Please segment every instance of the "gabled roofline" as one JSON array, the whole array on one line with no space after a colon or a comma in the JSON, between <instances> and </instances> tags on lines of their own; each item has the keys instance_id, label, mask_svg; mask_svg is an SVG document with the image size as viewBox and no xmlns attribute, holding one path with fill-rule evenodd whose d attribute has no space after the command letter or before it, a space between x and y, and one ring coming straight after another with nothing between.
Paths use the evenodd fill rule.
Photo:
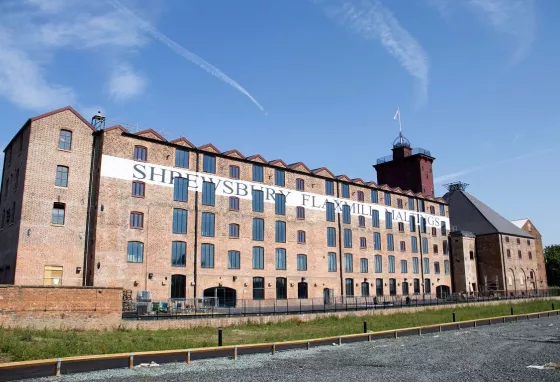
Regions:
<instances>
[{"instance_id":1,"label":"gabled roofline","mask_svg":"<svg viewBox=\"0 0 560 382\"><path fill-rule=\"evenodd\" d=\"M209 148L213 149L215 152L216 153L221 154L221 152L217 147L210 143L208 143L198 147L199 150L210 152L211 151L207 149Z\"/></svg>"},{"instance_id":2,"label":"gabled roofline","mask_svg":"<svg viewBox=\"0 0 560 382\"><path fill-rule=\"evenodd\" d=\"M234 156L230 154L236 154L240 157L238 158L245 158L245 156L240 152L236 149L232 149L222 153L224 155L235 157Z\"/></svg>"},{"instance_id":3,"label":"gabled roofline","mask_svg":"<svg viewBox=\"0 0 560 382\"><path fill-rule=\"evenodd\" d=\"M256 160L256 159L260 159L264 165L264 163L268 164L268 161L263 157L259 154L255 154L250 156L249 156L244 159L254 162L261 163L261 162Z\"/></svg>"},{"instance_id":4,"label":"gabled roofline","mask_svg":"<svg viewBox=\"0 0 560 382\"><path fill-rule=\"evenodd\" d=\"M324 167L322 167L312 170L311 171L312 173L316 175L320 172L322 171L326 171L331 177L336 179L336 177L328 168Z\"/></svg>"},{"instance_id":5,"label":"gabled roofline","mask_svg":"<svg viewBox=\"0 0 560 382\"><path fill-rule=\"evenodd\" d=\"M289 165L288 167L291 169L294 169L299 166L305 167L303 168L309 173L311 173L311 171L308 166L304 163L300 161Z\"/></svg>"},{"instance_id":6,"label":"gabled roofline","mask_svg":"<svg viewBox=\"0 0 560 382\"><path fill-rule=\"evenodd\" d=\"M289 168L287 164L282 160L280 159L275 159L277 160L270 161L268 164L279 167ZM281 165L283 166L279 166L279 164Z\"/></svg>"},{"instance_id":7,"label":"gabled roofline","mask_svg":"<svg viewBox=\"0 0 560 382\"><path fill-rule=\"evenodd\" d=\"M189 141L189 140L184 137L180 137L180 138L175 139L169 142L176 144L180 143L178 142L183 142L187 144L190 148L196 148L196 146Z\"/></svg>"},{"instance_id":8,"label":"gabled roofline","mask_svg":"<svg viewBox=\"0 0 560 382\"><path fill-rule=\"evenodd\" d=\"M130 132L125 128L120 125L115 125L110 127L102 130L100 131L107 132L118 129L119 131L128 133Z\"/></svg>"},{"instance_id":9,"label":"gabled roofline","mask_svg":"<svg viewBox=\"0 0 560 382\"><path fill-rule=\"evenodd\" d=\"M145 129L134 134L137 135L142 136L145 134L152 134L159 138L161 140L165 142L167 142L167 139L166 139L153 129Z\"/></svg>"}]
</instances>

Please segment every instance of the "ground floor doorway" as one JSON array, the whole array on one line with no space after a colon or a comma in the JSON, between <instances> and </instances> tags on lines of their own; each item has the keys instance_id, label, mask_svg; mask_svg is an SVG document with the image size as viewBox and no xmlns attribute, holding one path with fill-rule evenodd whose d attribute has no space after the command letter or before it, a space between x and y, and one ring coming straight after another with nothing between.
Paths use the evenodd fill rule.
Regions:
<instances>
[{"instance_id":1,"label":"ground floor doorway","mask_svg":"<svg viewBox=\"0 0 560 382\"><path fill-rule=\"evenodd\" d=\"M236 307L236 290L231 288L223 287L214 287L212 288L205 289L203 293L203 297L213 298L217 298L217 306L222 307Z\"/></svg>"}]
</instances>

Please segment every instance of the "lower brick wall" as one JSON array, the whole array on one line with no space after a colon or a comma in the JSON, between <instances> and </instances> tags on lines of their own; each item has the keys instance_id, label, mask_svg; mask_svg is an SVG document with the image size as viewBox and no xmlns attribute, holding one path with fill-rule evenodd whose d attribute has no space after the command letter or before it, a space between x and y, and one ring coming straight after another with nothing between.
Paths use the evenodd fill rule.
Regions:
<instances>
[{"instance_id":1,"label":"lower brick wall","mask_svg":"<svg viewBox=\"0 0 560 382\"><path fill-rule=\"evenodd\" d=\"M16 286L0 285L0 327L11 327L41 329L45 328L54 329L112 330L119 327L122 316L122 288L54 287L30 286Z\"/></svg>"},{"instance_id":2,"label":"lower brick wall","mask_svg":"<svg viewBox=\"0 0 560 382\"><path fill-rule=\"evenodd\" d=\"M247 324L257 324L276 323L294 320L297 320L305 322L327 317L364 316L385 315L389 315L397 313L414 313L427 310L437 310L458 307L509 304L515 304L532 301L545 300L560 300L560 297L550 297L548 298L538 298L481 302L467 304L456 304L421 307L401 308L346 312L339 312L295 315L287 316L233 317L199 319L193 320L189 319L177 320L164 320L146 321L122 320L121 328L132 330L154 330L177 329L188 329L200 327L223 327Z\"/></svg>"}]
</instances>

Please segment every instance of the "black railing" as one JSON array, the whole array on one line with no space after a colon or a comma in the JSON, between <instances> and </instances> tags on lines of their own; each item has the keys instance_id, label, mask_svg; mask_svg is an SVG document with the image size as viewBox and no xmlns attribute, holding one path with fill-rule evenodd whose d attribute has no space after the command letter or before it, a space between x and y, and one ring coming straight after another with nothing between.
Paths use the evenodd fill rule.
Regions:
<instances>
[{"instance_id":1,"label":"black railing","mask_svg":"<svg viewBox=\"0 0 560 382\"><path fill-rule=\"evenodd\" d=\"M462 304L491 301L554 297L560 296L560 289L547 289L549 290L519 291L498 291L483 293L443 296L427 295L395 296L369 297L342 296L326 299L322 298L306 299L285 299L281 300L265 299L261 300L207 299L177 299L148 303L128 303L123 309L123 318L127 319L148 320L171 319L192 319L214 317L256 316L275 315L294 315L369 310L391 309L439 305Z\"/></svg>"}]
</instances>

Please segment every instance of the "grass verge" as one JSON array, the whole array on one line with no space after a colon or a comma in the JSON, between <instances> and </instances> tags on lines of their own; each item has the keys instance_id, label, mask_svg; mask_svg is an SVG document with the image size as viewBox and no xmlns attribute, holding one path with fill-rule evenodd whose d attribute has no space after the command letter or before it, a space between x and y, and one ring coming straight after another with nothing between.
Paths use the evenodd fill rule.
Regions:
<instances>
[{"instance_id":1,"label":"grass verge","mask_svg":"<svg viewBox=\"0 0 560 382\"><path fill-rule=\"evenodd\" d=\"M178 349L217 346L217 328L206 327L193 329L175 329L154 331L136 330L124 330L112 332L13 329L0 328L0 362L5 362L85 355ZM303 322L296 319L280 323L260 324L249 324L223 328L224 345L287 341L358 333L362 331L364 319L368 322L368 329L374 331L388 330L450 322L454 310L458 321L470 320L510 314L510 303L491 306L466 306L453 309L430 310L416 313L404 313L388 315L360 316L349 316L342 318L331 317L307 322ZM524 302L514 305L514 314L523 314L550 310L553 300Z\"/></svg>"}]
</instances>

